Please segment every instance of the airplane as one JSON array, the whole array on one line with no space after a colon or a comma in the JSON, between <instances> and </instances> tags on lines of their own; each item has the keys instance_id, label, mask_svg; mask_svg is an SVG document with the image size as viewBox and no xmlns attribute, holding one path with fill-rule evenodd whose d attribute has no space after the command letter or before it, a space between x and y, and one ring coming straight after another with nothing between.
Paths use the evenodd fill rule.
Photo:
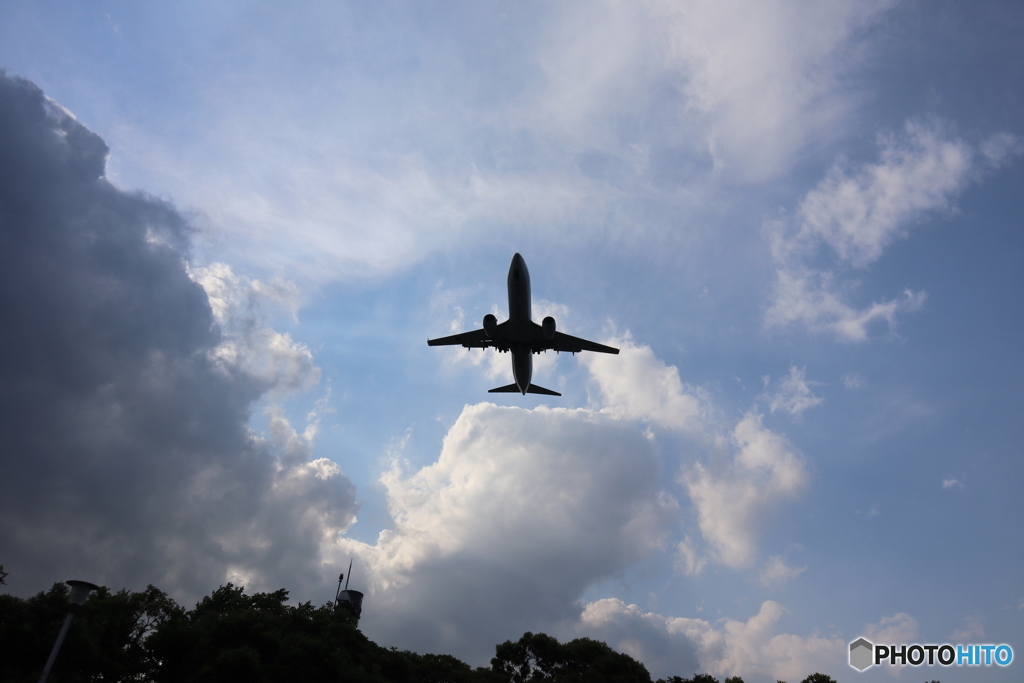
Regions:
<instances>
[{"instance_id":1,"label":"airplane","mask_svg":"<svg viewBox=\"0 0 1024 683\"><path fill-rule=\"evenodd\" d=\"M562 394L531 383L533 367L532 354L548 350L574 353L584 351L618 354L620 350L556 331L556 321L552 316L545 317L540 325L532 321L531 289L529 272L522 256L517 252L512 259L507 280L509 308L509 320L499 324L494 314L486 314L483 319L483 329L428 340L428 346L459 345L468 348L483 348L494 347L500 352L511 352L514 384L492 389L488 393L530 393L557 396Z\"/></svg>"}]
</instances>

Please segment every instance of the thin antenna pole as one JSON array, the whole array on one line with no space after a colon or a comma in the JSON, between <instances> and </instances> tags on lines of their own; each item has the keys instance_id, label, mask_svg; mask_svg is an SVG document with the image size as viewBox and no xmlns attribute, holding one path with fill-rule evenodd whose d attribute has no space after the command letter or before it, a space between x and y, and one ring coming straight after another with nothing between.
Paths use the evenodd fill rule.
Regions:
<instances>
[{"instance_id":1,"label":"thin antenna pole","mask_svg":"<svg viewBox=\"0 0 1024 683\"><path fill-rule=\"evenodd\" d=\"M348 583L350 579L351 575L352 561L353 561L350 557L350 563L348 573L345 584L345 590L347 591L348 587Z\"/></svg>"},{"instance_id":2,"label":"thin antenna pole","mask_svg":"<svg viewBox=\"0 0 1024 683\"><path fill-rule=\"evenodd\" d=\"M47 661L40 679L40 683L46 683L47 679L49 675L73 617L73 613L69 611L64 621L61 629Z\"/></svg>"}]
</instances>

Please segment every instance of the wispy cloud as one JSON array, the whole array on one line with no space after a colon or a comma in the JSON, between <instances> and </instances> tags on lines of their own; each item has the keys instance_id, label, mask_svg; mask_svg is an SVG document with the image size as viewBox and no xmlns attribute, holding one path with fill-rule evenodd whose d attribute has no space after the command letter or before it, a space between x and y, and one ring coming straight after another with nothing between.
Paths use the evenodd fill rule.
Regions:
<instances>
[{"instance_id":1,"label":"wispy cloud","mask_svg":"<svg viewBox=\"0 0 1024 683\"><path fill-rule=\"evenodd\" d=\"M784 560L781 556L771 556L760 573L759 578L762 584L771 587L779 587L803 573L807 568L806 566L800 567L792 567L786 564Z\"/></svg>"},{"instance_id":2,"label":"wispy cloud","mask_svg":"<svg viewBox=\"0 0 1024 683\"><path fill-rule=\"evenodd\" d=\"M776 273L772 302L764 319L769 328L798 323L813 331L829 331L847 341L863 341L869 337L869 328L876 322L885 322L891 329L900 313L918 309L925 303L925 293L906 290L895 298L858 307L850 303L856 283L849 274L876 261L893 242L906 237L910 230L929 216L952 210L954 199L983 172L1020 151L1018 139L1006 134L996 134L975 147L953 136L949 125L934 119L922 121L909 120L900 133L885 133L878 137L879 161L851 168L844 164L835 164L824 179L803 198L793 218L773 221L767 227ZM834 269L821 269L810 264L823 259L834 262Z\"/></svg>"},{"instance_id":3,"label":"wispy cloud","mask_svg":"<svg viewBox=\"0 0 1024 683\"><path fill-rule=\"evenodd\" d=\"M774 390L763 395L768 404L771 411L783 410L794 416L799 416L807 409L821 403L823 399L813 394L810 386L819 383L806 380L806 368L799 368L791 366L789 374L772 385L769 377L765 376L764 381L766 391L771 386Z\"/></svg>"},{"instance_id":4,"label":"wispy cloud","mask_svg":"<svg viewBox=\"0 0 1024 683\"><path fill-rule=\"evenodd\" d=\"M680 573L687 576L699 576L703 570L707 563L707 558L698 554L689 535L684 537L684 540L677 544L674 566L675 570Z\"/></svg>"},{"instance_id":5,"label":"wispy cloud","mask_svg":"<svg viewBox=\"0 0 1024 683\"><path fill-rule=\"evenodd\" d=\"M849 373L844 373L841 377L844 387L848 390L855 390L863 388L865 386L866 382L864 378L860 373L851 372Z\"/></svg>"},{"instance_id":6,"label":"wispy cloud","mask_svg":"<svg viewBox=\"0 0 1024 683\"><path fill-rule=\"evenodd\" d=\"M966 143L952 136L947 125L932 121L907 121L901 134L885 133L878 138L879 162L854 169L833 166L826 177L804 197L797 211L797 233L784 240L777 240L773 246L777 259L784 263L798 253L810 255L821 245L828 247L840 263L860 268L876 261L893 241L905 236L914 223L928 214L949 209L951 200L964 189L975 166L974 150Z\"/></svg>"},{"instance_id":7,"label":"wispy cloud","mask_svg":"<svg viewBox=\"0 0 1024 683\"><path fill-rule=\"evenodd\" d=\"M896 644L917 642L919 630L918 621L907 613L900 612L888 617L882 617L877 623L866 625L861 634L870 641L876 643L889 643ZM904 666L897 664L886 668L886 672L895 678L899 676Z\"/></svg>"},{"instance_id":8,"label":"wispy cloud","mask_svg":"<svg viewBox=\"0 0 1024 683\"><path fill-rule=\"evenodd\" d=\"M986 633L981 621L977 617L967 616L964 620L964 625L960 628L956 629L950 636L951 641L957 643L967 643L976 642L985 637Z\"/></svg>"},{"instance_id":9,"label":"wispy cloud","mask_svg":"<svg viewBox=\"0 0 1024 683\"><path fill-rule=\"evenodd\" d=\"M670 35L669 63L679 67L687 111L706 126L707 144L718 171L750 180L763 180L774 177L790 165L792 158L806 145L823 141L842 125L858 104L858 94L841 86L844 77L861 61L863 29L880 20L893 3L887 0L849 5L812 5L784 0L753 4L737 2L656 3L652 6Z\"/></svg>"},{"instance_id":10,"label":"wispy cloud","mask_svg":"<svg viewBox=\"0 0 1024 683\"><path fill-rule=\"evenodd\" d=\"M862 63L868 28L885 18L890 0L813 6L793 0L748 4L702 0L684 5L660 0L646 3L576 2L521 7L504 20L457 5L438 11L432 20L393 22L382 8L357 13L301 3L286 10L261 9L255 22L244 9L201 17L233 50L202 44L192 58L205 68L177 72L173 82L191 94L168 109L142 97L134 103L139 115L120 111L106 127L117 134L114 177L127 185L157 188L205 214L218 229L218 240L260 267L282 266L315 281L385 274L407 266L455 241L489 240L496 225L520 234L587 236L598 230L624 240L641 229L663 242L675 238L677 222L650 221L627 206L640 196L673 206L672 214L715 203L717 181L760 182L785 175L805 150L827 144L843 131L862 98L844 79ZM298 68L286 47L300 42L318 68ZM180 127L169 116L204 121L204 126Z\"/></svg>"}]
</instances>

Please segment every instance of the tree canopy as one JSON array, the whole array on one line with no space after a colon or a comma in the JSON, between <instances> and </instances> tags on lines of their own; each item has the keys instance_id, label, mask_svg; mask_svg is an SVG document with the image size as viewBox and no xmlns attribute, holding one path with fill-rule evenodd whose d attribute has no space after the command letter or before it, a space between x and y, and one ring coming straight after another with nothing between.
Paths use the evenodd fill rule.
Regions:
<instances>
[{"instance_id":1,"label":"tree canopy","mask_svg":"<svg viewBox=\"0 0 1024 683\"><path fill-rule=\"evenodd\" d=\"M564 643L544 633L526 633L517 641L498 644L490 667L475 668L450 655L416 653L378 646L360 632L356 615L331 603L316 607L308 602L289 606L287 589L247 595L243 588L228 583L200 600L193 610L186 610L153 585L140 592L96 590L77 611L49 679L55 683L75 683L92 681L174 683L181 681L268 683L278 681L381 683L413 681L425 683L652 683L645 665L597 640L580 638ZM37 681L68 610L68 587L60 583L27 599L0 594L0 640L5 654L0 659L0 680L13 683ZM709 674L698 674L691 678L672 676L656 683L720 683ZM835 683L830 677L815 673L802 683ZM731 677L723 683L744 683L740 677Z\"/></svg>"}]
</instances>

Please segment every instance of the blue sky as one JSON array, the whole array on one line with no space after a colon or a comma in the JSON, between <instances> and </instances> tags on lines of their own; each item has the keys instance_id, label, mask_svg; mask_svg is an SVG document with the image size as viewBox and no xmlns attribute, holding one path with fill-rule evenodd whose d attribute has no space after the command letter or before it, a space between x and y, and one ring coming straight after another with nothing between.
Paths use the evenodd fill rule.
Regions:
<instances>
[{"instance_id":1,"label":"blue sky","mask_svg":"<svg viewBox=\"0 0 1024 683\"><path fill-rule=\"evenodd\" d=\"M355 557L353 585L367 593L362 629L379 643L487 663L495 643L531 631L598 637L645 662L655 676L705 671L752 681L799 680L816 669L844 680L1014 680L1017 667L856 673L846 665L846 644L860 636L895 642L1007 643L1023 653L1021 456L1024 131L1024 12L1015 2L774 2L758 3L294 3L287 8L236 3L5 3L0 10L0 66L45 92L52 131L84 126L107 144L105 175L80 191L119 217L105 219L84 199L31 234L62 226L65 241L30 240L8 282L4 318L30 342L7 349L10 450L11 487L39 507L2 503L0 525L10 591L24 596L68 577L139 589L152 582L188 602L230 579L257 591L287 587L295 600L327 601L339 568ZM479 326L485 313L506 314L505 273L517 250L531 267L535 318L554 314L562 331L621 346L619 357L540 357L535 378L562 398L487 395L512 375L507 356L426 347L425 339ZM8 197L59 197L64 180L41 180L10 162ZM116 358L126 348L137 365L97 363L88 380L61 379L59 357ZM76 239L90 229L142 260L85 259ZM56 284L39 262L89 276ZM62 350L34 365L27 354L50 343ZM30 456L60 438L59 455ZM71 157L83 138L61 134ZM29 91L4 90L15 104Z\"/></svg>"}]
</instances>

